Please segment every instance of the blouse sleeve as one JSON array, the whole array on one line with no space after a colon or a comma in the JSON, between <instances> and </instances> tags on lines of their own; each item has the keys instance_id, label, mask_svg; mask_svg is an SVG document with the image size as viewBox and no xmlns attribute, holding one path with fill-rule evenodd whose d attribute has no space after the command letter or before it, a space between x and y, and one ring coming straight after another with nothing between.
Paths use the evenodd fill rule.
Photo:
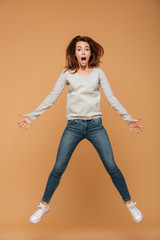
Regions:
<instances>
[{"instance_id":1,"label":"blouse sleeve","mask_svg":"<svg viewBox=\"0 0 160 240\"><path fill-rule=\"evenodd\" d=\"M133 118L120 103L114 95L114 93L112 91L111 87L107 78L103 70L101 69L99 76L100 82L100 86L108 102L115 111L120 114L120 115L128 124L132 119Z\"/></svg>"},{"instance_id":2,"label":"blouse sleeve","mask_svg":"<svg viewBox=\"0 0 160 240\"><path fill-rule=\"evenodd\" d=\"M66 82L64 70L63 70L61 74L55 84L53 88L49 94L43 101L35 110L28 114L26 114L31 121L32 122L38 118L39 116L40 115L50 108L53 105L60 94L65 87L66 86Z\"/></svg>"}]
</instances>

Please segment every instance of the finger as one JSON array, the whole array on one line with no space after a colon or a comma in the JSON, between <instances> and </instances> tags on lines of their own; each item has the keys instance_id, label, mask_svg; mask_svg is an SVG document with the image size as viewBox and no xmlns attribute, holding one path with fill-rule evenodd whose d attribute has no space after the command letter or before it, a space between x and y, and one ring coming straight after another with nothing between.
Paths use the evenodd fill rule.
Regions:
<instances>
[{"instance_id":1,"label":"finger","mask_svg":"<svg viewBox=\"0 0 160 240\"><path fill-rule=\"evenodd\" d=\"M143 132L143 129L138 129L142 132Z\"/></svg>"},{"instance_id":2,"label":"finger","mask_svg":"<svg viewBox=\"0 0 160 240\"><path fill-rule=\"evenodd\" d=\"M140 118L138 119L133 119L131 122L135 123L141 120Z\"/></svg>"},{"instance_id":3,"label":"finger","mask_svg":"<svg viewBox=\"0 0 160 240\"><path fill-rule=\"evenodd\" d=\"M28 125L27 123L23 125L22 128L23 128Z\"/></svg>"},{"instance_id":4,"label":"finger","mask_svg":"<svg viewBox=\"0 0 160 240\"><path fill-rule=\"evenodd\" d=\"M143 132L144 127L142 126L136 126L138 130L141 130L139 131Z\"/></svg>"},{"instance_id":5,"label":"finger","mask_svg":"<svg viewBox=\"0 0 160 240\"><path fill-rule=\"evenodd\" d=\"M25 114L21 115L19 116L27 117L29 117ZM22 120L18 122L18 124L24 121L24 119L22 119Z\"/></svg>"},{"instance_id":6,"label":"finger","mask_svg":"<svg viewBox=\"0 0 160 240\"><path fill-rule=\"evenodd\" d=\"M140 118L138 119L132 119L131 122L136 122L140 120Z\"/></svg>"},{"instance_id":7,"label":"finger","mask_svg":"<svg viewBox=\"0 0 160 240\"><path fill-rule=\"evenodd\" d=\"M134 130L137 132L135 133L139 133L136 129L135 127Z\"/></svg>"},{"instance_id":8,"label":"finger","mask_svg":"<svg viewBox=\"0 0 160 240\"><path fill-rule=\"evenodd\" d=\"M133 126L138 129L142 128L138 125Z\"/></svg>"},{"instance_id":9,"label":"finger","mask_svg":"<svg viewBox=\"0 0 160 240\"><path fill-rule=\"evenodd\" d=\"M30 123L29 125L24 129L28 129L30 127Z\"/></svg>"},{"instance_id":10,"label":"finger","mask_svg":"<svg viewBox=\"0 0 160 240\"><path fill-rule=\"evenodd\" d=\"M22 120L17 123L19 124L25 120L23 118Z\"/></svg>"},{"instance_id":11,"label":"finger","mask_svg":"<svg viewBox=\"0 0 160 240\"><path fill-rule=\"evenodd\" d=\"M27 123L26 122L22 122L24 123L20 125L21 128L25 126Z\"/></svg>"},{"instance_id":12,"label":"finger","mask_svg":"<svg viewBox=\"0 0 160 240\"><path fill-rule=\"evenodd\" d=\"M134 129L136 133L139 133L135 128Z\"/></svg>"},{"instance_id":13,"label":"finger","mask_svg":"<svg viewBox=\"0 0 160 240\"><path fill-rule=\"evenodd\" d=\"M22 130L26 125L27 124L24 124L21 126Z\"/></svg>"},{"instance_id":14,"label":"finger","mask_svg":"<svg viewBox=\"0 0 160 240\"><path fill-rule=\"evenodd\" d=\"M19 126L19 127L23 126L24 122L24 121L20 123Z\"/></svg>"},{"instance_id":15,"label":"finger","mask_svg":"<svg viewBox=\"0 0 160 240\"><path fill-rule=\"evenodd\" d=\"M144 129L145 127L140 125L140 127Z\"/></svg>"},{"instance_id":16,"label":"finger","mask_svg":"<svg viewBox=\"0 0 160 240\"><path fill-rule=\"evenodd\" d=\"M135 124L134 127L137 127L139 129L144 129L145 127L141 125L137 124Z\"/></svg>"},{"instance_id":17,"label":"finger","mask_svg":"<svg viewBox=\"0 0 160 240\"><path fill-rule=\"evenodd\" d=\"M140 128L144 128L144 126L140 125L135 125Z\"/></svg>"}]
</instances>

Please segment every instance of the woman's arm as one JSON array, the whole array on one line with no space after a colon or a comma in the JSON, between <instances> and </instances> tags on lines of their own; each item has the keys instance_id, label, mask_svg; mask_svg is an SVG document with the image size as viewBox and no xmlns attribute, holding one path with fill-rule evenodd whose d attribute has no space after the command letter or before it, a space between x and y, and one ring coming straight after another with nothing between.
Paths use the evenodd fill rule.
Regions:
<instances>
[{"instance_id":1,"label":"woman's arm","mask_svg":"<svg viewBox=\"0 0 160 240\"><path fill-rule=\"evenodd\" d=\"M63 70L61 74L55 84L53 88L50 93L43 101L35 110L28 114L26 114L30 120L32 122L38 118L40 114L41 115L43 113L52 106L62 91L65 87L66 86L66 82L64 70Z\"/></svg>"},{"instance_id":2,"label":"woman's arm","mask_svg":"<svg viewBox=\"0 0 160 240\"><path fill-rule=\"evenodd\" d=\"M100 80L100 86L108 102L115 111L120 114L123 119L128 123L131 122L131 121L133 118L120 103L114 95L114 93L112 91L111 87L107 78L103 70L101 68L100 71L100 76L99 74Z\"/></svg>"}]
</instances>

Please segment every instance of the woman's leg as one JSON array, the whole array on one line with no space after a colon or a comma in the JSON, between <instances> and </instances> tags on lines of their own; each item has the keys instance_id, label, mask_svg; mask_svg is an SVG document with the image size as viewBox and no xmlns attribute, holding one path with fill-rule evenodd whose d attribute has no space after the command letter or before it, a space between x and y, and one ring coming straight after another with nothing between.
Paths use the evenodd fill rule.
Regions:
<instances>
[{"instance_id":1,"label":"woman's leg","mask_svg":"<svg viewBox=\"0 0 160 240\"><path fill-rule=\"evenodd\" d=\"M122 197L123 202L129 203L131 199L131 197L126 184L125 179L121 171L115 162L114 158L110 141L107 133L101 122L92 122L90 126L90 132L88 132L87 138L93 145L97 151L100 157L105 168L109 174L115 186L119 192Z\"/></svg>"},{"instance_id":2,"label":"woman's leg","mask_svg":"<svg viewBox=\"0 0 160 240\"><path fill-rule=\"evenodd\" d=\"M57 154L56 161L52 170L48 178L47 184L42 199L41 198L42 203L49 203L50 200L54 192L58 186L62 175L64 172L68 164L72 154L74 150L78 144L83 138L81 134L77 134L73 132L75 131L70 130L72 129L70 126L69 130L65 129L62 135L59 146ZM72 126L72 124L77 124L73 122L68 124Z\"/></svg>"}]
</instances>

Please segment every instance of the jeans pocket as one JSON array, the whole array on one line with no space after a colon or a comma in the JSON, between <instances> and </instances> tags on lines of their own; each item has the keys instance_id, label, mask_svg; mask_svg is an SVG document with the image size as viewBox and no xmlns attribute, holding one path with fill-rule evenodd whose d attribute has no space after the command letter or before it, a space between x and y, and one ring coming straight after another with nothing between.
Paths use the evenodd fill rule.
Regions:
<instances>
[{"instance_id":1,"label":"jeans pocket","mask_svg":"<svg viewBox=\"0 0 160 240\"><path fill-rule=\"evenodd\" d=\"M78 120L76 119L69 119L68 122L68 124L76 124Z\"/></svg>"},{"instance_id":2,"label":"jeans pocket","mask_svg":"<svg viewBox=\"0 0 160 240\"><path fill-rule=\"evenodd\" d=\"M101 124L102 124L102 118L100 117L96 118L93 118L91 122L93 123L91 124L98 124L96 125Z\"/></svg>"}]
</instances>

